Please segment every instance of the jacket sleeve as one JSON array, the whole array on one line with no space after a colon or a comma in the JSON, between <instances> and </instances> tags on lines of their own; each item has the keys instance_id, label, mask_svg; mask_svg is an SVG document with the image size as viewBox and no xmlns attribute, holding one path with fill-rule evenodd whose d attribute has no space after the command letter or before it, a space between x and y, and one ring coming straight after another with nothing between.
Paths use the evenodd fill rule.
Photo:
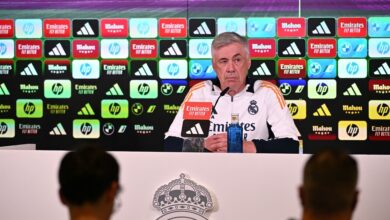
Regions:
<instances>
[{"instance_id":1,"label":"jacket sleeve","mask_svg":"<svg viewBox=\"0 0 390 220\"><path fill-rule=\"evenodd\" d=\"M291 138L279 138L281 139L262 140L258 140L256 139L252 140L256 147L257 152L260 153L299 153L299 141L297 141Z\"/></svg>"},{"instance_id":2,"label":"jacket sleeve","mask_svg":"<svg viewBox=\"0 0 390 220\"><path fill-rule=\"evenodd\" d=\"M164 139L164 151L169 152L180 152L182 151L182 147L184 139L179 137L169 136Z\"/></svg>"},{"instance_id":3,"label":"jacket sleeve","mask_svg":"<svg viewBox=\"0 0 390 220\"><path fill-rule=\"evenodd\" d=\"M288 138L297 141L300 134L298 130L295 125L294 121L283 97L278 87L270 83L266 82L260 87L265 87L267 90L267 98L265 104L266 104L267 118L267 122L271 127L271 129L276 139L283 139Z\"/></svg>"}]
</instances>

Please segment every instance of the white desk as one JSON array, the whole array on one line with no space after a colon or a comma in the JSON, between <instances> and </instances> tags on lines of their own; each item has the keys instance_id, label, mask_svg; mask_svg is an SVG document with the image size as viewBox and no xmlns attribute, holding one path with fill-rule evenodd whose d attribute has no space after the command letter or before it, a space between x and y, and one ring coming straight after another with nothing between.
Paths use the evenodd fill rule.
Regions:
<instances>
[{"instance_id":1,"label":"white desk","mask_svg":"<svg viewBox=\"0 0 390 220\"><path fill-rule=\"evenodd\" d=\"M216 206L215 210L209 213L209 220L252 220L256 219L277 220L285 220L291 217L299 218L301 214L301 208L299 203L297 189L301 181L301 175L304 163L309 155L267 155L192 153L152 153L130 152L113 152L114 156L118 159L121 167L121 180L124 190L121 195L122 206L118 212L113 215L113 220L127 220L131 219L142 220L156 219L162 214L151 205L155 191L161 186L179 177L180 173L185 173L195 182L206 187L212 195ZM29 151L1 150L0 155L0 219L9 220L24 220L28 219L41 220L67 220L68 216L66 208L60 204L58 197L58 185L57 174L59 162L65 152L61 151ZM359 164L359 187L361 191L357 209L354 216L354 220L390 220L389 200L390 196L390 156L370 156L358 155L357 159Z\"/></svg>"}]
</instances>

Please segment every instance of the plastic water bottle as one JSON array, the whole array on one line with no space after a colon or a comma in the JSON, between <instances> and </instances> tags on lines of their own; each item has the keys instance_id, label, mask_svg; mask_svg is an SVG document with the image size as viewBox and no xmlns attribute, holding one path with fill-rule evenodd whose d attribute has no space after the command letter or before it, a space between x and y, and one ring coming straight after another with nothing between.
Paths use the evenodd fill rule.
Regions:
<instances>
[{"instance_id":1,"label":"plastic water bottle","mask_svg":"<svg viewBox=\"0 0 390 220\"><path fill-rule=\"evenodd\" d=\"M228 147L227 151L230 153L230 152L235 153L242 153L243 151L243 129L239 124L239 115L237 114L232 114L231 117L231 122L227 129Z\"/></svg>"}]
</instances>

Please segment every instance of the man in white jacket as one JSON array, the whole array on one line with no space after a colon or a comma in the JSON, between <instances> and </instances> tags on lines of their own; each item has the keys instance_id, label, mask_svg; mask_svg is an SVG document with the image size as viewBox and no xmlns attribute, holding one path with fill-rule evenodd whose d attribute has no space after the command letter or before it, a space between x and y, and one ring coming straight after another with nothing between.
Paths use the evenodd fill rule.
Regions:
<instances>
[{"instance_id":1,"label":"man in white jacket","mask_svg":"<svg viewBox=\"0 0 390 220\"><path fill-rule=\"evenodd\" d=\"M180 151L183 143L183 137L181 137L181 131L183 124L183 107L186 102L197 101L212 102L215 108L211 118L208 137L204 139L204 150L212 152L227 152L227 128L230 122L232 113L238 113L240 124L243 129L243 151L249 153L263 152L284 153L298 153L299 149L299 144L298 139L299 133L290 114L289 110L282 95L276 86L270 82L259 80L251 82L247 79L247 75L251 62L247 39L233 32L226 32L217 36L212 43L212 64L214 69L217 74L218 80L213 81L209 80L196 84L190 89L169 129L165 134L164 147L166 151ZM226 88L227 95L219 97ZM217 105L216 100L220 98Z\"/></svg>"}]
</instances>

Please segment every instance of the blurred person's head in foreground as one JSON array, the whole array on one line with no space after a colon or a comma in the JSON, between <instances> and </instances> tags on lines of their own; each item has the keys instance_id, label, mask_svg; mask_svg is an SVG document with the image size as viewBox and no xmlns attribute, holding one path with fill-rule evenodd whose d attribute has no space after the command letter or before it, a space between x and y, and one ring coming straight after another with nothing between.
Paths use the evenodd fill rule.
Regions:
<instances>
[{"instance_id":1,"label":"blurred person's head in foreground","mask_svg":"<svg viewBox=\"0 0 390 220\"><path fill-rule=\"evenodd\" d=\"M352 215L358 200L357 179L358 181L358 169L356 160L343 150L334 148L326 148L311 156L309 160L305 163L303 178L303 183L299 190L300 198L303 209L303 220L323 220L321 219L331 220L335 219L342 220L348 220L352 219Z\"/></svg>"},{"instance_id":2,"label":"blurred person's head in foreground","mask_svg":"<svg viewBox=\"0 0 390 220\"><path fill-rule=\"evenodd\" d=\"M63 158L61 162L58 175L60 186L59 192L62 203L69 208L70 219L85 219L108 220L113 212L116 197L120 190L119 179L119 165L115 158L100 147L87 146L83 146L74 151L68 152Z\"/></svg>"}]
</instances>

